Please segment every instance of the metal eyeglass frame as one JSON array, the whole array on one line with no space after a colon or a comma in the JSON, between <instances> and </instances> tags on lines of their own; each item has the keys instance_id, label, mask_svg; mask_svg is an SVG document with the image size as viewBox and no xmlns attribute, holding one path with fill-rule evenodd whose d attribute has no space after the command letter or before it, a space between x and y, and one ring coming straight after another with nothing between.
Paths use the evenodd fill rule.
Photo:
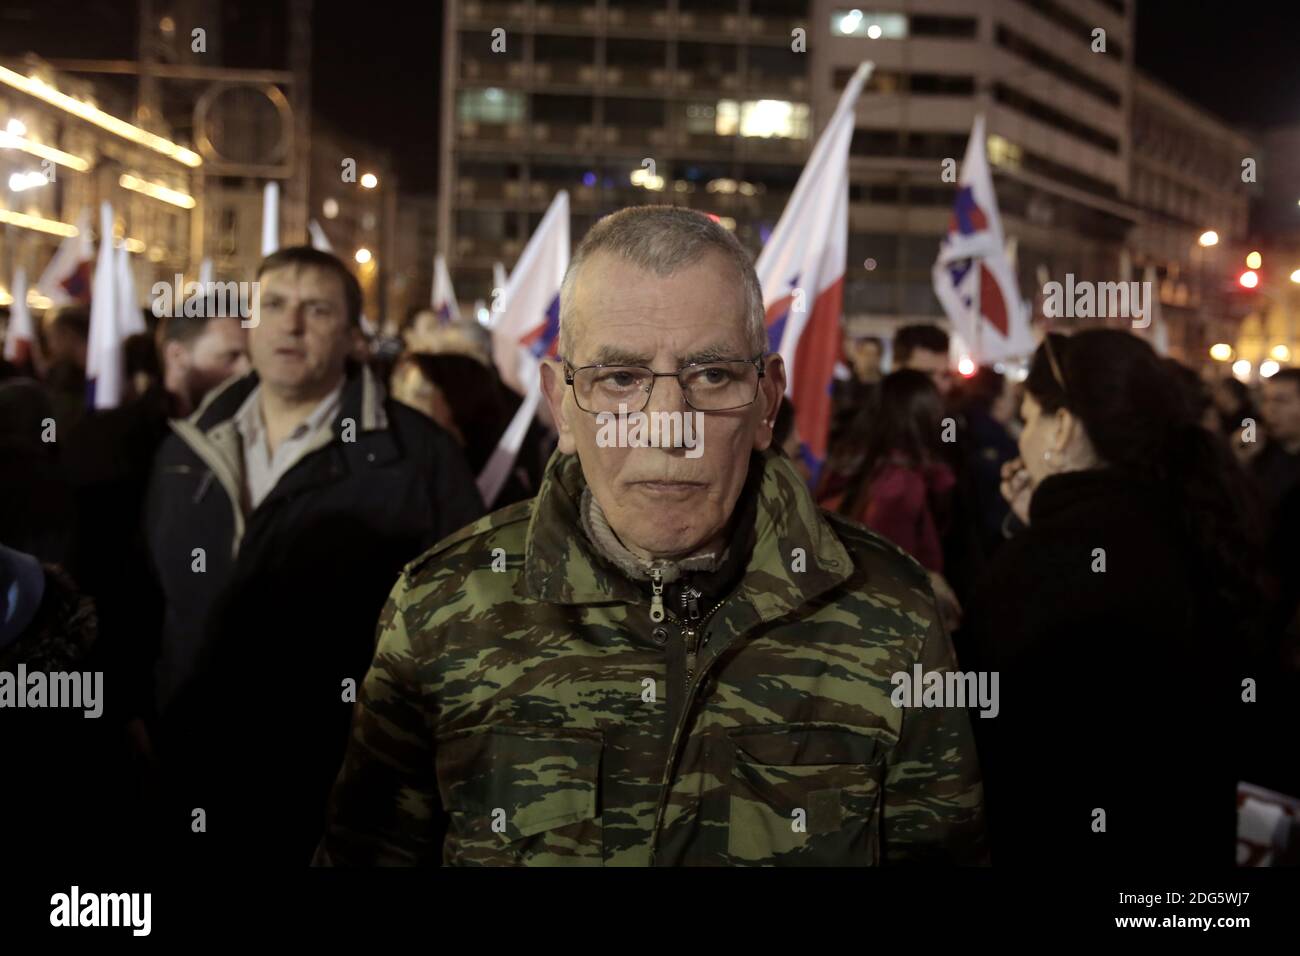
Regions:
<instances>
[{"instance_id":1,"label":"metal eyeglass frame","mask_svg":"<svg viewBox=\"0 0 1300 956\"><path fill-rule=\"evenodd\" d=\"M732 411L747 407L756 401L759 393L761 380L765 377L764 360L768 353L762 352L750 359L729 359L692 363L670 373L662 373L645 366L618 364L598 364L574 368L565 360L565 384L573 388L576 403L578 400L575 383L576 374L587 369L612 368L638 369L647 372L651 377L651 384L640 410L648 406L652 396L655 381L662 377L672 377L677 379L685 402L693 410L704 413ZM682 373L703 366L716 365L725 363L742 363L754 365L758 373L754 396L746 403L721 409L700 409L692 404L688 391L681 379ZM583 408L579 401L578 408L590 414L601 413Z\"/></svg>"}]
</instances>

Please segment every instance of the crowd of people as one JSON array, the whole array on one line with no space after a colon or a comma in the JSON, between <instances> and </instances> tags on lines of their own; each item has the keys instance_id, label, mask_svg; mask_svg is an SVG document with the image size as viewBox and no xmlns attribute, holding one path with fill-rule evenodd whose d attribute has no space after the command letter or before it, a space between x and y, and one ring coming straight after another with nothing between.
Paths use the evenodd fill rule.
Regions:
<instances>
[{"instance_id":1,"label":"crowd of people","mask_svg":"<svg viewBox=\"0 0 1300 956\"><path fill-rule=\"evenodd\" d=\"M714 409L679 382L685 401L738 432L709 436L731 497L720 520L691 539L697 517L681 517L678 581L659 582L650 520L672 531L675 503L712 479L682 470L636 479L662 510L635 516L621 476L595 474L579 386L556 375L489 518L475 483L522 400L498 379L485 329L417 311L392 336L364 334L358 282L334 256L295 246L262 261L258 324L227 315L149 317L150 331L125 348L130 396L113 411L85 411L87 309L73 305L46 317L35 363L0 367L0 671L103 671L104 716L0 711L8 776L0 801L29 853L188 861L416 862L450 825L463 861L502 862L473 832L465 806L490 807L501 782L482 784L483 768L559 752L581 764L604 735L606 761L617 765L623 706L605 700L574 718L569 688L590 677L618 615L589 632L570 604L666 599L668 609L715 605L737 634L754 625L727 602L744 593L766 621L788 615L804 633L831 633L806 603L838 601L858 618L862 641L912 626L868 616L923 592L937 617L919 654L930 664L1001 675L999 715L928 727L962 752L970 736L979 761L951 771L987 805L980 822L963 796L937 843L963 833L959 861L1028 864L1048 858L1233 863L1237 780L1300 795L1300 770L1288 750L1300 712L1300 369L1283 369L1254 389L1232 379L1208 382L1127 332L1107 328L1044 336L1021 382L988 367L956 376L945 331L929 324L898 328L888 351L881 339L846 340L826 463L807 458L772 355L751 358L738 338L732 365L759 367L749 410ZM729 238L682 219L649 217L594 230L575 300L561 316L566 370L634 353L655 369L675 355L668 339L593 347L602 293L635 300L639 282L722 275L718 297L734 291ZM827 576L819 596L780 568L754 583L774 483L823 552L843 550L861 577ZM765 765L867 762L860 739L884 747L888 722L850 745L810 736L808 760L752 733L742 768L756 792L782 786ZM756 847L736 816L767 833L771 820L733 793L729 841L702 857L678 818L660 844L678 862L779 861L788 848ZM615 801L654 805L655 795L609 773L602 788L603 844L581 807L556 804L576 847L645 863L608 817ZM689 647L680 661L664 650L672 722L698 666L730 680L726 647ZM790 656L768 650L751 677L806 688L787 725L816 713L820 690ZM496 639L531 627L584 637L583 672L552 671L561 646L521 649ZM484 725L546 725L559 712L574 736L546 749L526 734L495 751L470 743ZM816 830L821 863L938 858L937 848L894 835L861 860ZM522 844L552 835L518 798L508 834ZM865 783L837 771L813 789L863 795ZM483 577L499 547L524 587ZM903 833L888 788L913 786L887 773L884 825ZM637 230L683 244L683 255L665 259ZM461 669L469 637L498 656ZM645 626L647 647L664 647L663 610ZM1110 816L1103 850L1087 825L1100 808ZM579 538L595 571L571 569ZM435 771L426 735L448 743ZM832 722L871 726L827 705ZM431 830L404 842L413 819Z\"/></svg>"}]
</instances>

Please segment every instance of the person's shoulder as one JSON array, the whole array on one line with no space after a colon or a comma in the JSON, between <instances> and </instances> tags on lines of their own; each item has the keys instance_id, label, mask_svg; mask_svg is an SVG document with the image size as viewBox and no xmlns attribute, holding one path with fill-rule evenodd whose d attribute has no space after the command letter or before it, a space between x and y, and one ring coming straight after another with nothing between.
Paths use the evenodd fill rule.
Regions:
<instances>
[{"instance_id":1,"label":"person's shoulder","mask_svg":"<svg viewBox=\"0 0 1300 956\"><path fill-rule=\"evenodd\" d=\"M426 415L388 396L384 401L384 410L390 429L405 442L439 447L456 444L451 436L442 426Z\"/></svg>"},{"instance_id":2,"label":"person's shoulder","mask_svg":"<svg viewBox=\"0 0 1300 956\"><path fill-rule=\"evenodd\" d=\"M918 591L928 595L930 587L928 572L916 559L881 535L840 514L823 510L822 514L848 553L866 588L885 591L901 598L914 595Z\"/></svg>"},{"instance_id":3,"label":"person's shoulder","mask_svg":"<svg viewBox=\"0 0 1300 956\"><path fill-rule=\"evenodd\" d=\"M534 499L528 499L497 510L469 524L438 542L405 566L403 576L412 589L450 578L462 584L469 578L482 574L491 576L488 580L504 581L516 577L502 572L517 571L521 566Z\"/></svg>"}]
</instances>

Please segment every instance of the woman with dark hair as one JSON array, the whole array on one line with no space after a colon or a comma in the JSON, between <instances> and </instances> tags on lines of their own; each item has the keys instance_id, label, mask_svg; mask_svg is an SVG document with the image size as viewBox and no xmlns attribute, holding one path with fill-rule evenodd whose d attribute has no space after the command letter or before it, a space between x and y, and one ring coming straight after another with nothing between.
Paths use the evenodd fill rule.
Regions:
<instances>
[{"instance_id":1,"label":"woman with dark hair","mask_svg":"<svg viewBox=\"0 0 1300 956\"><path fill-rule=\"evenodd\" d=\"M1253 676L1244 637L1255 612L1257 537L1242 473L1221 441L1202 427L1183 386L1145 342L1121 330L1095 329L1067 337L1049 334L1034 356L1023 400L1019 458L1004 466L1003 494L1027 528L1002 547L968 612L970 646L958 648L964 666L999 673L999 712L994 719L973 719L981 752L994 864L1190 863L1231 866L1234 860L1236 758L1243 740L1231 730L1243 706L1243 679Z\"/></svg>"},{"instance_id":2,"label":"woman with dark hair","mask_svg":"<svg viewBox=\"0 0 1300 956\"><path fill-rule=\"evenodd\" d=\"M466 355L407 352L396 362L390 380L394 398L430 417L447 431L465 451L467 463L476 474L481 471L509 420L509 414L498 391L494 370Z\"/></svg>"},{"instance_id":3,"label":"woman with dark hair","mask_svg":"<svg viewBox=\"0 0 1300 956\"><path fill-rule=\"evenodd\" d=\"M444 428L464 450L466 459L475 474L481 474L521 401L501 383L494 369L475 358L465 354L408 352L401 356L391 372L390 386L394 399L425 414ZM544 430L537 422L532 422L517 456L514 469L491 506L500 507L528 498L536 493L549 451Z\"/></svg>"},{"instance_id":4,"label":"woman with dark hair","mask_svg":"<svg viewBox=\"0 0 1300 956\"><path fill-rule=\"evenodd\" d=\"M942 534L947 522L955 478L942 453L943 404L939 393L929 375L915 370L899 370L883 378L872 402L863 412L847 436L840 464L840 479L826 486L819 503L866 525L912 555L928 571L949 630L956 628L961 608L943 576Z\"/></svg>"}]
</instances>

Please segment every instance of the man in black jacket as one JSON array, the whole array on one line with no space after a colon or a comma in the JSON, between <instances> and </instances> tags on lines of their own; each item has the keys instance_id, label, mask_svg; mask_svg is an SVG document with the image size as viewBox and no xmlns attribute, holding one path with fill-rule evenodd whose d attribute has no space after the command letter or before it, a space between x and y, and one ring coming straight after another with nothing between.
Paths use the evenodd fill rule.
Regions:
<instances>
[{"instance_id":1,"label":"man in black jacket","mask_svg":"<svg viewBox=\"0 0 1300 956\"><path fill-rule=\"evenodd\" d=\"M359 328L361 292L354 276L333 256L301 246L278 251L260 265L249 341L253 372L214 391L193 415L175 423L155 462L146 513L149 549L166 601L157 681L161 753L172 787L167 842L186 857L247 858L306 865L322 827L323 805L341 760L356 688L372 657L375 624L391 584L407 561L482 513L475 483L456 444L434 422L389 400L368 370L350 363Z\"/></svg>"}]
</instances>

